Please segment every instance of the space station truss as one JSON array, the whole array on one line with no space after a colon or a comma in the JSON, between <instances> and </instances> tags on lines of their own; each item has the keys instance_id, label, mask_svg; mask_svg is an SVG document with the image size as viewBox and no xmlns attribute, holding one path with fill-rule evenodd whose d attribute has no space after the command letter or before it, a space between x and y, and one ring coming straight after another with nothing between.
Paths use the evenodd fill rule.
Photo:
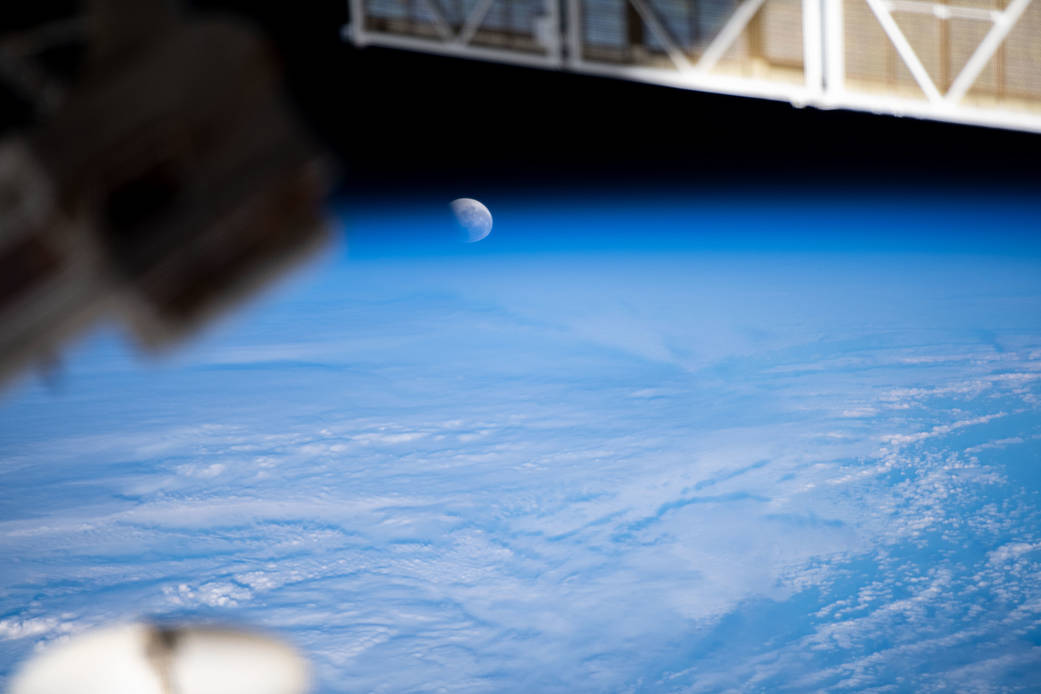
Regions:
<instances>
[{"instance_id":1,"label":"space station truss","mask_svg":"<svg viewBox=\"0 0 1041 694\"><path fill-rule=\"evenodd\" d=\"M1041 0L349 0L352 20L344 30L345 38L360 46L379 45L615 77L696 90L774 99L823 108L845 108L1013 129L1041 132Z\"/></svg>"}]
</instances>

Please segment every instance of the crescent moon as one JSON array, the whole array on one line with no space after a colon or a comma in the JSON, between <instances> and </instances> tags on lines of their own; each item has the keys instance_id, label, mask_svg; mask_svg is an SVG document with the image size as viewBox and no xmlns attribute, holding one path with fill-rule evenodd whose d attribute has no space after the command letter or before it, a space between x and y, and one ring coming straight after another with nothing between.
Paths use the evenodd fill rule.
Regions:
<instances>
[{"instance_id":1,"label":"crescent moon","mask_svg":"<svg viewBox=\"0 0 1041 694\"><path fill-rule=\"evenodd\" d=\"M492 216L487 207L477 200L469 198L459 198L450 203L451 209L458 223L466 234L465 242L470 243L475 243L487 237L491 230L493 221Z\"/></svg>"}]
</instances>

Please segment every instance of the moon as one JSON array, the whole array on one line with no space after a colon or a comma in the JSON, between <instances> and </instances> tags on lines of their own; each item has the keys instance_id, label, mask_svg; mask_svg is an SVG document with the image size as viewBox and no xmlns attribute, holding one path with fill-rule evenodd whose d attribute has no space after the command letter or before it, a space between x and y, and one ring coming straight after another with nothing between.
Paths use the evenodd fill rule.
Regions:
<instances>
[{"instance_id":1,"label":"moon","mask_svg":"<svg viewBox=\"0 0 1041 694\"><path fill-rule=\"evenodd\" d=\"M492 229L492 216L487 207L477 200L469 198L459 198L450 203L451 209L458 223L466 235L465 242L474 243L486 238Z\"/></svg>"}]
</instances>

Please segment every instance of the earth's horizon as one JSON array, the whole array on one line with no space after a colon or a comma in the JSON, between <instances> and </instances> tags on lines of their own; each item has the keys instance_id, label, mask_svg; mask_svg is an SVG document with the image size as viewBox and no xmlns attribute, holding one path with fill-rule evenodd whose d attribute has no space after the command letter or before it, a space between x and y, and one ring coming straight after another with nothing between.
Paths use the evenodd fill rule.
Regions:
<instances>
[{"instance_id":1,"label":"earth's horizon","mask_svg":"<svg viewBox=\"0 0 1041 694\"><path fill-rule=\"evenodd\" d=\"M1028 231L1041 227L1037 205L943 199L775 200L757 204L679 196L655 201L534 201L483 198L496 218L496 233L475 245L426 243L452 223L446 209L347 210L347 244L162 361L141 361L112 331L100 330L70 349L57 384L28 379L6 394L0 412L0 688L34 650L97 626L144 617L255 626L286 638L313 662L320 692L440 692L1035 691L1041 675L1041 256Z\"/></svg>"}]
</instances>

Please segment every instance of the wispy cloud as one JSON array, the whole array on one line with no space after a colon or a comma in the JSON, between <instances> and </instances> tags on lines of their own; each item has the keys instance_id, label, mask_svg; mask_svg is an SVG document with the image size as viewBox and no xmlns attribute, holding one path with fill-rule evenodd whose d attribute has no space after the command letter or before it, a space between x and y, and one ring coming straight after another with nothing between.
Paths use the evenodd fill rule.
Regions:
<instances>
[{"instance_id":1,"label":"wispy cloud","mask_svg":"<svg viewBox=\"0 0 1041 694\"><path fill-rule=\"evenodd\" d=\"M916 320L878 309L874 319L893 328L880 338L831 298L760 291L750 299L722 270L691 288L681 282L690 268L667 268L624 292L608 292L580 277L553 275L538 287L484 276L480 297L429 296L405 274L381 280L407 299L329 301L317 315L330 326L361 325L362 337L295 343L282 335L244 345L201 346L177 368L153 377L173 394L207 389L209 400L174 403L142 397L125 430L69 431L51 437L5 436L0 553L9 558L0 592L0 664L5 672L40 643L87 625L143 614L250 622L281 631L312 655L324 691L783 691L933 689L1015 682L1016 673L1037 671L1030 634L1041 614L1041 510L1021 478L981 451L1036 447L1040 354L1028 325L1023 345L999 353L960 336L915 333ZM154 384L128 378L96 396L112 406ZM307 360L338 365L318 376L287 364ZM249 398L228 399L226 383L252 387ZM223 367L264 364L264 379ZM306 316L296 309L283 316L295 331ZM665 297L658 282L687 288Z\"/></svg>"}]
</instances>

